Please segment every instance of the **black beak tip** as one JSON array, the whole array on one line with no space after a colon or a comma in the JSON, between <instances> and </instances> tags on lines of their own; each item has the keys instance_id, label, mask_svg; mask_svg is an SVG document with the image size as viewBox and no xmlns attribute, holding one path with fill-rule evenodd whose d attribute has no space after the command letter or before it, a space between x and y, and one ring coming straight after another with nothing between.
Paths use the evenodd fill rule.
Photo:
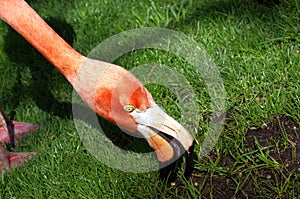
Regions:
<instances>
[{"instance_id":1,"label":"black beak tip","mask_svg":"<svg viewBox=\"0 0 300 199\"><path fill-rule=\"evenodd\" d=\"M179 158L179 159L173 162L167 166L160 169L160 176L162 180L169 182L173 182L177 181L177 171L179 163L180 162L184 159L183 158ZM194 146L195 142L193 142L189 149L186 151L185 152L185 157L184 168L183 173L185 178L189 178L191 176L193 168L193 162Z\"/></svg>"},{"instance_id":2,"label":"black beak tip","mask_svg":"<svg viewBox=\"0 0 300 199\"><path fill-rule=\"evenodd\" d=\"M194 140L192 144L189 148L185 153L185 159L184 172L184 176L187 178L191 176L193 168L193 162L194 148L195 142Z\"/></svg>"}]
</instances>

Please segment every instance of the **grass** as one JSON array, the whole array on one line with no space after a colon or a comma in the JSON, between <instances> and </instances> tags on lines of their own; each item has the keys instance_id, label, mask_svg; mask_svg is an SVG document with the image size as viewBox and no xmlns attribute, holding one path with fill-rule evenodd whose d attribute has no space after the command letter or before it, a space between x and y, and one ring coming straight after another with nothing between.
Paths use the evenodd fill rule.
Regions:
<instances>
[{"instance_id":1,"label":"grass","mask_svg":"<svg viewBox=\"0 0 300 199\"><path fill-rule=\"evenodd\" d=\"M190 36L205 48L216 64L222 76L226 92L226 105L227 119L222 135L211 153L203 158L195 158L195 168L192 179L183 179L179 185L173 187L161 182L157 172L135 174L122 172L102 164L93 157L82 143L76 130L72 115L72 88L60 73L1 20L0 25L0 101L6 114L15 120L37 123L40 127L18 146L14 151L37 151L39 155L24 166L15 170L7 175L2 174L0 184L0 198L130 198L210 198L227 197L296 198L299 193L299 174L295 171L286 171L283 160L273 158L273 151L282 152L281 142L287 148L292 147L291 138L282 126L277 131L280 136L276 137L276 142L262 145L258 139L248 146L249 133L250 129L269 127L276 121L275 116L286 117L298 123L294 133L299 135L300 101L299 91L300 41L299 25L300 15L300 1L281 0L280 5L271 7L247 0L181 1L110 1L80 0L64 1L55 0L51 1L29 1L30 5L78 51L86 55L95 47L105 39L129 29L147 27L161 27L176 30ZM199 123L198 132L205 132L208 127L208 116L211 111L209 96L201 75L183 69L189 67L185 60L170 53L158 50L139 50L123 56L114 62L130 70L136 66L156 62L172 67L183 74L195 91L202 118ZM172 116L178 119L180 114L175 97L171 95L169 90L160 85L147 85L156 100ZM138 146L145 147L145 143L131 142L131 138L118 131L116 127L102 121L107 129L117 133L109 137L115 142L119 141L133 150ZM299 162L299 151L294 147L291 155L294 162ZM199 152L201 146L197 145L195 151ZM202 134L196 138L202 140Z\"/></svg>"}]
</instances>

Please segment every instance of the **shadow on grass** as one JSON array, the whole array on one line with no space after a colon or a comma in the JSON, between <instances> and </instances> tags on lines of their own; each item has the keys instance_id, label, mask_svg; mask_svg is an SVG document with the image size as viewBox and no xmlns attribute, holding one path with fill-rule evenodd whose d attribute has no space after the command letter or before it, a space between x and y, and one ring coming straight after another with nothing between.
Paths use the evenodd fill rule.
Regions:
<instances>
[{"instance_id":1,"label":"shadow on grass","mask_svg":"<svg viewBox=\"0 0 300 199\"><path fill-rule=\"evenodd\" d=\"M274 14L274 8L276 11L276 6L280 6L280 3L275 0L259 0L253 1L249 0L245 0L243 1L218 1L213 4L209 4L209 6L200 6L196 8L194 12L190 15L190 19L189 16L186 21L191 21L194 17L197 18L197 16L202 16L205 12L205 16L208 17L212 16L219 13L219 14L223 13L227 14L231 13L236 17L241 17L249 14L254 17L260 18L263 16L273 16L277 17ZM225 17L230 15L220 15Z\"/></svg>"},{"instance_id":2,"label":"shadow on grass","mask_svg":"<svg viewBox=\"0 0 300 199\"><path fill-rule=\"evenodd\" d=\"M124 132L117 126L98 116L97 117L97 124L93 123L89 117L91 117L91 110L87 107L80 104L73 104L73 111L80 111L80 114L76 114L74 115L74 119L78 119L85 122L87 124L91 125L92 128L97 129L100 133L104 133L105 135L113 144L122 149L139 153L146 153L152 151L152 150L147 143L145 139L141 138L137 138L130 135Z\"/></svg>"},{"instance_id":3,"label":"shadow on grass","mask_svg":"<svg viewBox=\"0 0 300 199\"><path fill-rule=\"evenodd\" d=\"M275 14L273 14L278 12L277 6L281 6L280 0L259 0L253 1L249 0L239 1L223 1L221 0L211 4L204 5L201 1L195 1L192 6L194 7L189 10L187 10L186 17L184 20L174 23L170 23L168 27L172 29L178 27L183 26L187 24L192 24L198 21L202 21L207 18L214 19L215 16L221 17L225 19L229 16L233 16L237 18L242 18L247 15L251 15L252 16L260 19L266 23L267 28L273 28L271 26L272 22L268 23L270 19L275 20L273 19L280 16ZM227 15L230 13L232 15Z\"/></svg>"}]
</instances>

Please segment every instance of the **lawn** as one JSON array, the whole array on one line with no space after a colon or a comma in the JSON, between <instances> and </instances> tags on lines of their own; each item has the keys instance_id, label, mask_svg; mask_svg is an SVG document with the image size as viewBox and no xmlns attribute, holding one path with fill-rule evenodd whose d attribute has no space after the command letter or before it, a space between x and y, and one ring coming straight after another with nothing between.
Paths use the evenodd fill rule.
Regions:
<instances>
[{"instance_id":1,"label":"lawn","mask_svg":"<svg viewBox=\"0 0 300 199\"><path fill-rule=\"evenodd\" d=\"M72 111L73 89L64 77L46 60L22 38L1 20L0 25L0 103L9 118L38 124L39 128L27 138L21 141L13 151L35 151L40 154L22 167L14 170L8 174L1 174L0 189L0 198L297 198L300 193L300 58L300 0L282 0L279 5L260 4L256 1L236 0L227 0L137 1L133 0L121 1L72 0L68 1L54 0L50 1L27 1L64 39L83 55L88 55L90 51L106 39L130 29L150 27L168 28L183 33L194 40L205 49L217 67L224 84L226 103L226 113L223 131L212 151L204 157L200 156L201 142L205 136L211 119L212 106L210 96L202 76L191 69L189 64L181 57L172 53L157 49L135 50L113 61L129 70L144 64L158 63L171 67L186 78L194 91L200 114L194 116L197 120L195 155L192 176L185 180L179 168L179 179L173 184L163 182L159 177L159 171L143 173L128 173L110 167L97 160L82 142L75 124ZM152 151L145 142L122 133L118 128L100 119L103 129L108 132L110 140L127 150L137 152ZM181 114L176 96L162 85L150 84L147 87L155 99L172 117L179 119ZM191 110L190 115L197 114Z\"/></svg>"}]
</instances>

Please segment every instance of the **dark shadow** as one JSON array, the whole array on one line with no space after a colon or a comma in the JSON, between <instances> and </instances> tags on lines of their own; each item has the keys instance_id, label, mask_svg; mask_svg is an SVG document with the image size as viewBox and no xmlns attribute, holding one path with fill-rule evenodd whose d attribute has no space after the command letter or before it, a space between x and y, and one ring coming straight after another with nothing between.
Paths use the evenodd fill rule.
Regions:
<instances>
[{"instance_id":1,"label":"dark shadow","mask_svg":"<svg viewBox=\"0 0 300 199\"><path fill-rule=\"evenodd\" d=\"M279 5L280 4L280 0L256 0L258 3L266 6L272 7L276 5Z\"/></svg>"},{"instance_id":2,"label":"dark shadow","mask_svg":"<svg viewBox=\"0 0 300 199\"><path fill-rule=\"evenodd\" d=\"M71 103L61 101L55 98L51 91L53 91L52 86L56 87L64 84L68 84L67 80L36 50L22 37L10 27L5 39L5 43L4 48L9 59L14 62L18 72L17 77L17 81L14 86L14 96L9 100L13 105L13 107L17 107L21 100L19 99L31 97L40 109L50 114L64 118L71 118ZM71 45L75 39L75 34L73 28L67 23L64 20L55 18L49 18L46 21L61 37ZM23 76L28 69L30 71L31 81L25 85L22 81Z\"/></svg>"},{"instance_id":3,"label":"dark shadow","mask_svg":"<svg viewBox=\"0 0 300 199\"><path fill-rule=\"evenodd\" d=\"M77 104L73 104L74 118L78 119L82 121L83 121L99 131L99 133L104 133L107 138L112 141L112 143L118 147L119 147L124 150L130 151L138 153L147 153L153 151L150 147L147 142L144 138L137 138L130 135L124 132L117 126L98 116L97 117L97 121L91 120L91 118L89 118L94 116L94 112L89 108L86 106L81 105L76 103ZM99 125L101 128L103 129L99 129ZM80 113L81 114L76 114L76 113Z\"/></svg>"},{"instance_id":4,"label":"dark shadow","mask_svg":"<svg viewBox=\"0 0 300 199\"><path fill-rule=\"evenodd\" d=\"M200 1L196 1L191 5L194 7L187 11L185 19L181 21L177 22L172 22L167 26L171 29L189 24L195 23L195 21L201 21L216 15L226 17L228 16L219 13L234 13L234 16L241 17L247 13L251 13L251 15L264 20L271 17L266 17L267 16L275 17L274 12L276 12L276 7L280 5L280 0L258 0L230 1L219 0L211 4L205 5Z\"/></svg>"}]
</instances>

